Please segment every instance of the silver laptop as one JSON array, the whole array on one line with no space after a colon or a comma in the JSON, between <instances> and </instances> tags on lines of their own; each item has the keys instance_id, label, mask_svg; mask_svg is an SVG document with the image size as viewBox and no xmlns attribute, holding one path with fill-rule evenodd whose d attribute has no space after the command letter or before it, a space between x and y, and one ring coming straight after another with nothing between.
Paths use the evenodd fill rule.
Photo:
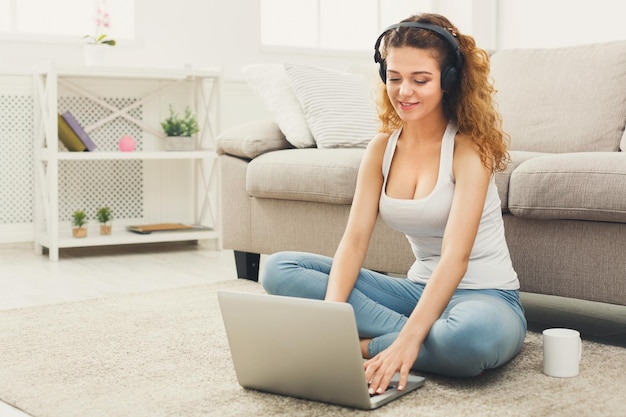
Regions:
<instances>
[{"instance_id":1,"label":"silver laptop","mask_svg":"<svg viewBox=\"0 0 626 417\"><path fill-rule=\"evenodd\" d=\"M238 382L242 387L273 393L362 409L375 409L423 385L424 377L410 375L407 386L401 392L396 389L399 373L393 380L390 388L384 393L370 397L363 367L355 318L352 307L348 304L288 297L227 291L218 291L218 297Z\"/></svg>"}]
</instances>

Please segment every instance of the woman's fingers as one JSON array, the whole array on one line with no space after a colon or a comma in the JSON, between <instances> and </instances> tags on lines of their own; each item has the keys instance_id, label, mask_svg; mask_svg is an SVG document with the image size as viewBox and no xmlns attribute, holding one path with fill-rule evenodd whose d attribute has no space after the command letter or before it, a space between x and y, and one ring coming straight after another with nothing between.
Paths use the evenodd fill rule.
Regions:
<instances>
[{"instance_id":1,"label":"woman's fingers","mask_svg":"<svg viewBox=\"0 0 626 417\"><path fill-rule=\"evenodd\" d=\"M373 358L365 362L364 365L366 378L369 384L369 390L370 394L380 394L385 392L396 373L400 372L398 390L402 390L406 387L410 370L417 357L419 350L413 347L408 348L399 344L394 343L393 345L381 352Z\"/></svg>"},{"instance_id":2,"label":"woman's fingers","mask_svg":"<svg viewBox=\"0 0 626 417\"><path fill-rule=\"evenodd\" d=\"M402 391L406 387L408 380L409 372L411 368L411 366L407 366L406 362L401 368L400 371L400 378L398 386L398 390Z\"/></svg>"},{"instance_id":3,"label":"woman's fingers","mask_svg":"<svg viewBox=\"0 0 626 417\"><path fill-rule=\"evenodd\" d=\"M382 358L380 354L365 363L365 370L366 378L369 384L369 391L370 395L384 393L387 389L393 377L400 368L399 364L395 364L387 358L386 360Z\"/></svg>"}]
</instances>

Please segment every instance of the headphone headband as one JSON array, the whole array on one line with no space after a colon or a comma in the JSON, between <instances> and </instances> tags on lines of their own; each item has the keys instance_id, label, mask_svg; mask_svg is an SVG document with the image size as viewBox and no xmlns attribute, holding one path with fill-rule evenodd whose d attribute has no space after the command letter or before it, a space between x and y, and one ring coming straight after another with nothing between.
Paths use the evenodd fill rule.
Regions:
<instances>
[{"instance_id":1,"label":"headphone headband","mask_svg":"<svg viewBox=\"0 0 626 417\"><path fill-rule=\"evenodd\" d=\"M458 42L454 36L447 30L435 24L415 22L402 22L390 26L385 29L376 41L374 49L375 49L374 58L375 62L380 64L380 76L386 84L386 64L380 52L380 45L385 35L392 30L402 28L414 28L427 30L433 33L448 43L453 49L455 55L454 66L442 69L442 88L447 91L452 88L457 81L463 64L463 57L460 51Z\"/></svg>"}]
</instances>

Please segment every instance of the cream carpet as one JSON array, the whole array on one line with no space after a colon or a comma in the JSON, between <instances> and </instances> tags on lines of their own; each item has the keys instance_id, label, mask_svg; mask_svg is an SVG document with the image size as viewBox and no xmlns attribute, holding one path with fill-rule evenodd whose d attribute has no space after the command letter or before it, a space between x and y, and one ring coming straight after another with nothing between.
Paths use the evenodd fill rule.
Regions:
<instances>
[{"instance_id":1,"label":"cream carpet","mask_svg":"<svg viewBox=\"0 0 626 417\"><path fill-rule=\"evenodd\" d=\"M324 404L244 390L237 384L215 294L218 289L263 292L258 284L243 280L234 280L218 284L128 296L14 310L0 312L0 399L35 417L115 417L119 416L146 417L255 416L342 416L346 415L407 416L626 416L626 349L585 341L580 376L569 379L556 379L542 375L541 335L529 332L522 353L506 366L475 379L455 380L427 375L427 381L424 387L373 412L362 412Z\"/></svg>"}]
</instances>

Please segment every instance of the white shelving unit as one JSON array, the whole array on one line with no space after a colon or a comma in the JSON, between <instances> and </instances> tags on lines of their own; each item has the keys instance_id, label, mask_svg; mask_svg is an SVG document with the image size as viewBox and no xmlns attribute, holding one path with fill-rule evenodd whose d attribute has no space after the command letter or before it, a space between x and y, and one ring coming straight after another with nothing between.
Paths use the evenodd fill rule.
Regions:
<instances>
[{"instance_id":1,"label":"white shelving unit","mask_svg":"<svg viewBox=\"0 0 626 417\"><path fill-rule=\"evenodd\" d=\"M60 248L194 240L215 240L217 248L221 247L218 157L213 150L219 116L220 70L168 70L164 69L96 67L56 67L48 61L34 70L34 123L34 235L35 253L40 254L48 247L49 260L58 261ZM188 104L197 115L200 131L196 136L196 151L163 151L163 137L159 122L169 114L169 106L174 104L180 112ZM70 212L85 207L59 204L66 199L92 205L109 205L106 198L116 200L119 208L111 207L114 215L112 235L100 236L96 220L90 220L87 238L73 238L71 231ZM98 146L94 152L69 152L59 144L57 118L63 100L65 108L75 114L89 106L89 114L79 121ZM202 230L140 234L127 231L125 226L151 223L179 223L205 226ZM133 152L117 151L118 133L111 134L111 125L122 123L121 131L132 129L138 136L138 148ZM112 185L107 186L106 197L101 197L96 185L101 176L114 175ZM136 192L124 191L125 195L115 195L117 177L122 184L129 184ZM124 164L136 164L131 171L124 173ZM127 211L126 217L116 216L116 212ZM97 164L115 164L103 167Z\"/></svg>"}]
</instances>

